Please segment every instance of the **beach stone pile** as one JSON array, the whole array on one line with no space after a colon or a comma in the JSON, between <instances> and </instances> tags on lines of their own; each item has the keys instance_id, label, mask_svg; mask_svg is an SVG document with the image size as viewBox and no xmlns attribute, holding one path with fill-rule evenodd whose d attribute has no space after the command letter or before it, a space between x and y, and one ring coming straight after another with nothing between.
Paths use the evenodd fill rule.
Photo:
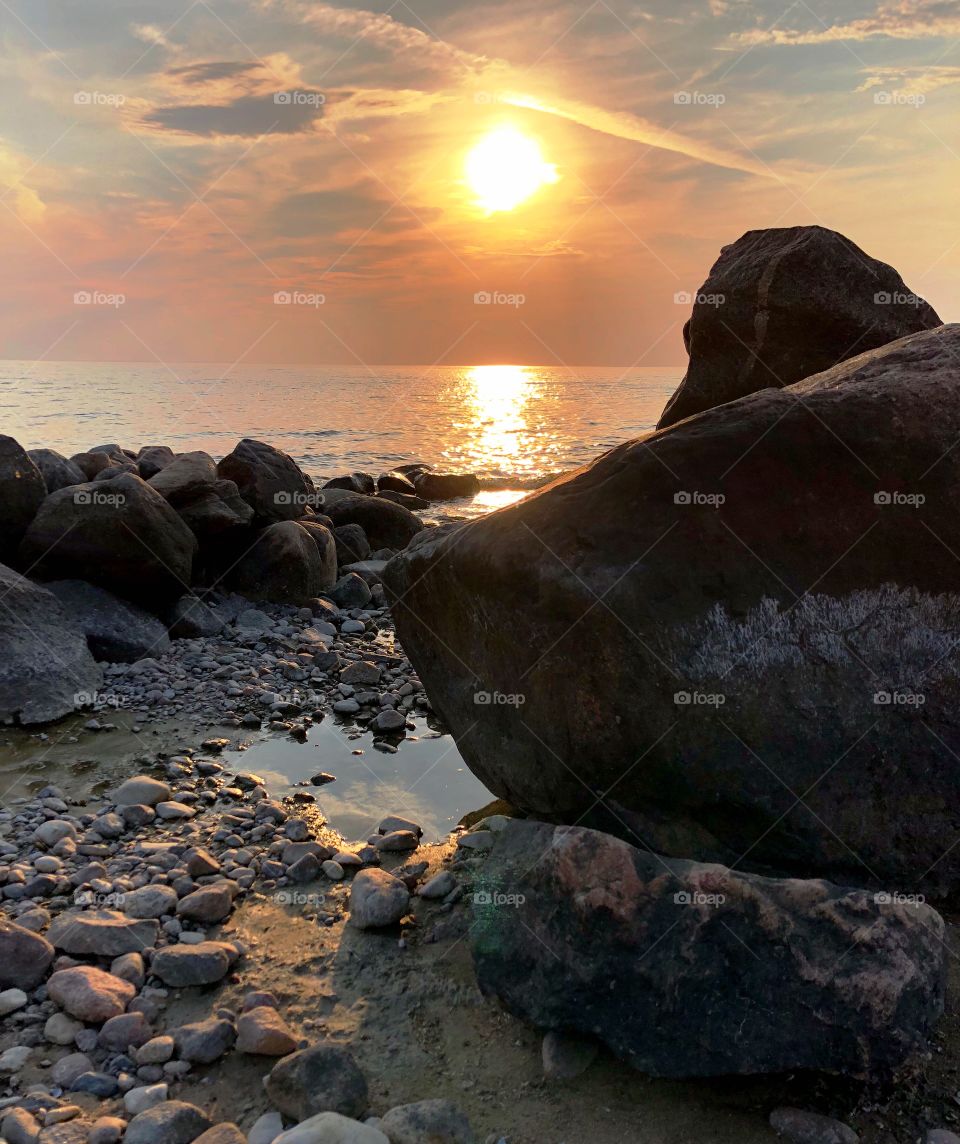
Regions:
<instances>
[{"instance_id":1,"label":"beach stone pile","mask_svg":"<svg viewBox=\"0 0 960 1144\"><path fill-rule=\"evenodd\" d=\"M420 844L420 825L389 815L367 840L348 845L294 800L274 801L257 776L228 774L215 756L191 752L163 758L155 771L127 778L107 796L76 808L53 786L0 812L0 1036L14 1043L0 1051L0 1077L11 1095L0 1098L0 1134L11 1144L151 1144L155 1141L244 1144L248 1137L235 1123L215 1124L203 1109L176 1096L195 1070L212 1067L232 1053L263 1060L265 1099L274 1107L249 1128L252 1144L269 1144L281 1137L307 1144L385 1139L390 1144L425 1139L471 1144L476 1140L464 1115L448 1101L421 1101L372 1116L367 1081L346 1045L305 1038L285 1020L277 998L266 989L249 991L231 1008L211 998L208 1016L182 1024L167 1017L168 1006L183 991L218 990L250 956L244 944L225 931L239 903L267 894L280 904L317 889L317 926L395 927L408 910L429 863L404 861ZM452 905L463 891L452 869L447 871L442 899ZM441 896L431 890L423 900L442 908Z\"/></svg>"}]
</instances>

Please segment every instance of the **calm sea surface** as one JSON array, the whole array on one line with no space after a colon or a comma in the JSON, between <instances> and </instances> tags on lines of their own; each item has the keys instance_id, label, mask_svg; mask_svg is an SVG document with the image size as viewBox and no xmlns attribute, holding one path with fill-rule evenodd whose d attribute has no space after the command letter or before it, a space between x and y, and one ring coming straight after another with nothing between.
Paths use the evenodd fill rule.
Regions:
<instances>
[{"instance_id":1,"label":"calm sea surface","mask_svg":"<svg viewBox=\"0 0 960 1144\"><path fill-rule=\"evenodd\" d=\"M311 475L325 477L356 469L377 473L396 464L419 459L440 468L477 472L485 488L474 503L458 507L468 516L489 510L618 444L651 428L682 375L680 368L570 369L537 366L381 367L373 374L359 367L241 366L228 369L211 364L77 363L0 361L0 429L30 448L47 446L69 454L111 441L133 450L144 444L166 443L176 451L202 449L220 458L244 435L262 439L290 453Z\"/></svg>"}]
</instances>

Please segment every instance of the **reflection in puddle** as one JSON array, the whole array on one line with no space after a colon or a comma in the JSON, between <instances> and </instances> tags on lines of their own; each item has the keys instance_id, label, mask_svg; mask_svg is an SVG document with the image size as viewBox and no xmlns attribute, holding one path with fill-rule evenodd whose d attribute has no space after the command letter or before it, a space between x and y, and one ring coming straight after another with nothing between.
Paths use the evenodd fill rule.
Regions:
<instances>
[{"instance_id":1,"label":"reflection in puddle","mask_svg":"<svg viewBox=\"0 0 960 1144\"><path fill-rule=\"evenodd\" d=\"M415 719L417 729L400 743L397 753L387 753L373 747L370 733L348 739L346 727L329 717L310 728L306 744L281 737L269 737L254 742L245 752L225 752L223 759L228 768L261 775L273 797L284 797L292 788L310 790L331 827L350 841L367 839L386 815L395 814L415 820L424 828L424 841L437 841L446 836L464 814L487 804L493 797L463 762L452 736L435 732L422 717ZM308 781L322 771L336 775L336 782L318 787L296 787L297 782Z\"/></svg>"}]
</instances>

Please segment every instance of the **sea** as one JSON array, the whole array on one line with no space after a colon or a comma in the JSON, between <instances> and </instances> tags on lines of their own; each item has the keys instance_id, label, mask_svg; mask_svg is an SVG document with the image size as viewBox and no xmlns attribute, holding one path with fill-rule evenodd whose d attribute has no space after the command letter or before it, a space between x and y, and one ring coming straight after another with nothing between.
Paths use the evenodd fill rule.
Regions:
<instances>
[{"instance_id":1,"label":"sea","mask_svg":"<svg viewBox=\"0 0 960 1144\"><path fill-rule=\"evenodd\" d=\"M241 437L255 437L286 451L314 478L322 479L357 470L378 474L404 462L423 461L440 470L476 473L482 482L479 495L446 508L458 516L473 517L504 505L612 447L651 429L682 375L679 367L583 368L507 365L352 367L188 364L0 361L0 430L28 448L49 447L67 455L111 442L135 450L145 444L167 444L177 451L204 450L218 458L229 452Z\"/></svg>"},{"instance_id":2,"label":"sea","mask_svg":"<svg viewBox=\"0 0 960 1144\"><path fill-rule=\"evenodd\" d=\"M317 481L359 469L376 475L402 462L423 461L440 470L477 473L482 487L477 495L430 509L437 519L473 518L513 502L555 477L652 428L680 379L681 369L648 367L564 369L552 366L493 365L365 368L305 366L59 362L0 361L0 429L27 448L48 447L67 455L111 442L134 450L145 444L167 444L177 451L204 450L219 459L243 437L258 438L286 451ZM311 726L305 744L265 731L223 755L228 766L262 775L275 797L297 792L320 770L335 774L338 780L315 791L319 806L331 826L348 838L365 839L384 815L401 814L420 823L428 840L442 839L467 812L476 811L494 797L468 768L448 730L433 717L419 712L403 742L389 749L341 717L330 717ZM41 758L45 781L70 781L70 766L46 760L47 745L0 744L0 779L35 775Z\"/></svg>"}]
</instances>

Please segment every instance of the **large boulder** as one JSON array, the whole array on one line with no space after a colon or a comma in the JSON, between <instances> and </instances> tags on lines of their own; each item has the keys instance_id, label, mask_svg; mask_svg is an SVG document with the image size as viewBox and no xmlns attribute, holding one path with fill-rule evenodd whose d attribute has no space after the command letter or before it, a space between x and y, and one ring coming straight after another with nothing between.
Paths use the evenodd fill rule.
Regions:
<instances>
[{"instance_id":1,"label":"large boulder","mask_svg":"<svg viewBox=\"0 0 960 1144\"><path fill-rule=\"evenodd\" d=\"M27 532L20 549L20 558L44 577L87 580L129 599L141 601L152 608L175 599L189 587L197 541L172 506L140 477L125 472L107 483L91 482L59 490L46 497Z\"/></svg>"},{"instance_id":2,"label":"large boulder","mask_svg":"<svg viewBox=\"0 0 960 1144\"><path fill-rule=\"evenodd\" d=\"M47 494L71 485L84 483L87 479L83 471L73 462L54 450L45 448L28 450L28 454L42 474Z\"/></svg>"},{"instance_id":3,"label":"large boulder","mask_svg":"<svg viewBox=\"0 0 960 1144\"><path fill-rule=\"evenodd\" d=\"M46 589L25 579L7 567L0 565L0 642L3 652L0 662L0 720L18 719L25 724L41 723L59 718L91 699L103 682L102 670L92 656L83 633L54 595Z\"/></svg>"},{"instance_id":4,"label":"large boulder","mask_svg":"<svg viewBox=\"0 0 960 1144\"><path fill-rule=\"evenodd\" d=\"M384 569L400 641L473 771L492 792L522 809L640 837L658 852L934 895L960 885L954 808L960 798L960 676L958 575L951 551L960 552L956 505L960 492L960 325L905 338L784 390L767 389L616 449L514 506L412 546Z\"/></svg>"},{"instance_id":5,"label":"large boulder","mask_svg":"<svg viewBox=\"0 0 960 1144\"><path fill-rule=\"evenodd\" d=\"M144 657L159 655L169 649L170 641L165 625L155 617L130 602L120 599L104 589L80 580L50 581L46 586L61 602L74 624L83 631L92 654L97 661L120 662L133 662Z\"/></svg>"},{"instance_id":6,"label":"large boulder","mask_svg":"<svg viewBox=\"0 0 960 1144\"><path fill-rule=\"evenodd\" d=\"M265 443L246 438L239 442L235 449L221 460L217 466L219 477L235 482L243 499L253 508L258 519L263 522L294 520L302 516L307 505L321 503L323 498L316 495L310 481L289 455Z\"/></svg>"},{"instance_id":7,"label":"large boulder","mask_svg":"<svg viewBox=\"0 0 960 1144\"><path fill-rule=\"evenodd\" d=\"M336 556L338 565L345 565L364 560L369 556L372 550L363 528L357 524L346 524L334 529L334 537L336 548Z\"/></svg>"},{"instance_id":8,"label":"large boulder","mask_svg":"<svg viewBox=\"0 0 960 1144\"><path fill-rule=\"evenodd\" d=\"M341 497L326 504L324 510L336 528L349 524L361 525L371 549L390 548L397 550L403 549L412 538L424 528L423 523L410 511L380 497L346 493Z\"/></svg>"},{"instance_id":9,"label":"large boulder","mask_svg":"<svg viewBox=\"0 0 960 1144\"><path fill-rule=\"evenodd\" d=\"M321 571L321 591L325 591L333 586L337 580L338 550L333 532L323 524L318 521L308 518L304 518L296 524L306 530L315 543L320 561Z\"/></svg>"},{"instance_id":10,"label":"large boulder","mask_svg":"<svg viewBox=\"0 0 960 1144\"><path fill-rule=\"evenodd\" d=\"M180 454L148 480L150 484L165 500L177 507L187 504L206 494L211 493L218 478L217 466L212 457L204 451L195 451Z\"/></svg>"},{"instance_id":11,"label":"large boulder","mask_svg":"<svg viewBox=\"0 0 960 1144\"><path fill-rule=\"evenodd\" d=\"M253 518L253 510L237 496L223 496L215 486L188 503L177 507L180 516L197 538L200 544L206 546L215 544L226 534L247 526ZM229 485L233 482L217 481L218 486Z\"/></svg>"},{"instance_id":12,"label":"large boulder","mask_svg":"<svg viewBox=\"0 0 960 1144\"><path fill-rule=\"evenodd\" d=\"M0 562L14 562L22 539L46 495L46 488L41 470L14 438L0 434Z\"/></svg>"},{"instance_id":13,"label":"large boulder","mask_svg":"<svg viewBox=\"0 0 960 1144\"><path fill-rule=\"evenodd\" d=\"M440 501L475 495L480 489L480 483L475 474L465 474L443 473L429 471L420 473L413 478L414 487L417 495L429 501Z\"/></svg>"},{"instance_id":14,"label":"large boulder","mask_svg":"<svg viewBox=\"0 0 960 1144\"><path fill-rule=\"evenodd\" d=\"M782 388L853 357L910 334L942 325L940 318L924 299L912 293L894 268L868 255L843 235L818 225L750 231L724 249L693 301L692 315L684 327L684 340L690 359L686 375L664 410L658 428L764 388Z\"/></svg>"},{"instance_id":15,"label":"large boulder","mask_svg":"<svg viewBox=\"0 0 960 1144\"><path fill-rule=\"evenodd\" d=\"M474 891L473 953L480 989L540 1028L571 1030L600 1037L614 1053L651 1075L677 1077L814 1070L857 1077L890 1079L925 1048L943 1008L947 966L943 918L923 902L900 903L861 889L845 889L821 880L776 879L741 873L723 866L668 859L593 830L512 819L500 834Z\"/></svg>"},{"instance_id":16,"label":"large boulder","mask_svg":"<svg viewBox=\"0 0 960 1144\"><path fill-rule=\"evenodd\" d=\"M229 576L231 588L252 599L294 604L316 597L325 587L324 566L314 539L310 532L296 521L278 521L259 532L254 542L234 565Z\"/></svg>"}]
</instances>

